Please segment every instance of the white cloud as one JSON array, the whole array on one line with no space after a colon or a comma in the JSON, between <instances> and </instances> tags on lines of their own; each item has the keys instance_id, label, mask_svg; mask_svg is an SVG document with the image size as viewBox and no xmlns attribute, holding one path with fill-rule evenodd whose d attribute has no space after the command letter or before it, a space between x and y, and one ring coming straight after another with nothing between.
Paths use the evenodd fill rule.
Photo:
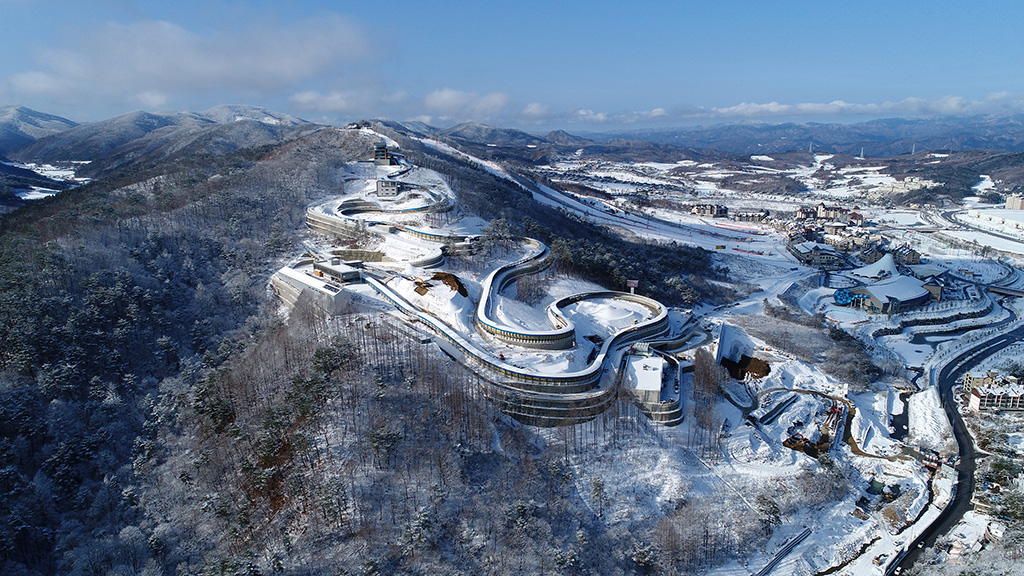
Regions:
<instances>
[{"instance_id":1,"label":"white cloud","mask_svg":"<svg viewBox=\"0 0 1024 576\"><path fill-rule=\"evenodd\" d=\"M357 90L338 90L325 93L311 90L298 92L292 95L289 100L300 109L322 112L350 115L364 113L380 114L382 108L401 106L407 101L408 95L402 91L382 94L373 89L359 89Z\"/></svg>"},{"instance_id":2,"label":"white cloud","mask_svg":"<svg viewBox=\"0 0 1024 576\"><path fill-rule=\"evenodd\" d=\"M498 114L508 105L509 99L508 94L497 92L481 96L475 93L445 88L431 92L424 97L423 104L426 109L440 114L442 119L451 120L486 120Z\"/></svg>"},{"instance_id":3,"label":"white cloud","mask_svg":"<svg viewBox=\"0 0 1024 576\"><path fill-rule=\"evenodd\" d=\"M509 98L507 94L503 93L492 93L486 95L471 103L470 108L474 113L481 114L488 116L492 115L502 110L508 104Z\"/></svg>"},{"instance_id":4,"label":"white cloud","mask_svg":"<svg viewBox=\"0 0 1024 576\"><path fill-rule=\"evenodd\" d=\"M544 118L550 115L550 109L546 106L537 102L531 102L525 106L521 112L522 116L529 119L539 119Z\"/></svg>"},{"instance_id":5,"label":"white cloud","mask_svg":"<svg viewBox=\"0 0 1024 576\"><path fill-rule=\"evenodd\" d=\"M303 109L339 113L347 112L351 109L350 98L351 97L339 92L333 92L326 94L322 94L316 91L304 91L292 95L290 99L296 105Z\"/></svg>"},{"instance_id":6,"label":"white cloud","mask_svg":"<svg viewBox=\"0 0 1024 576\"><path fill-rule=\"evenodd\" d=\"M426 95L424 99L424 104L426 108L447 114L455 113L469 105L475 96L470 93L446 88L434 91Z\"/></svg>"},{"instance_id":7,"label":"white cloud","mask_svg":"<svg viewBox=\"0 0 1024 576\"><path fill-rule=\"evenodd\" d=\"M166 95L157 91L147 91L137 94L136 98L143 106L151 108L158 108L164 106L168 99Z\"/></svg>"},{"instance_id":8,"label":"white cloud","mask_svg":"<svg viewBox=\"0 0 1024 576\"><path fill-rule=\"evenodd\" d=\"M7 84L12 92L20 93L28 95L45 95L65 91L71 88L71 84L64 79L49 73L37 71L15 74L9 77Z\"/></svg>"},{"instance_id":9,"label":"white cloud","mask_svg":"<svg viewBox=\"0 0 1024 576\"><path fill-rule=\"evenodd\" d=\"M655 109L632 112L625 114L616 115L615 120L625 123L634 123L647 121L667 116L667 111L663 108L653 108Z\"/></svg>"},{"instance_id":10,"label":"white cloud","mask_svg":"<svg viewBox=\"0 0 1024 576\"><path fill-rule=\"evenodd\" d=\"M574 117L577 121L588 122L603 123L607 121L609 117L607 113L601 112L596 113L592 110L588 109L581 109L574 112Z\"/></svg>"},{"instance_id":11,"label":"white cloud","mask_svg":"<svg viewBox=\"0 0 1024 576\"><path fill-rule=\"evenodd\" d=\"M948 96L935 101L934 100L931 109L940 114L956 115L970 112L974 104L965 98L961 97Z\"/></svg>"},{"instance_id":12,"label":"white cloud","mask_svg":"<svg viewBox=\"0 0 1024 576\"><path fill-rule=\"evenodd\" d=\"M4 83L14 93L49 96L59 99L135 102L157 107L179 96L190 97L200 94L236 94L245 98L258 98L274 94L316 77L342 69L346 64L372 59L369 41L355 24L340 16L330 15L283 26L245 25L233 30L198 34L167 21L144 21L127 24L112 23L67 37L63 46L45 49L37 55L38 69L10 76Z\"/></svg>"},{"instance_id":13,"label":"white cloud","mask_svg":"<svg viewBox=\"0 0 1024 576\"><path fill-rule=\"evenodd\" d=\"M809 103L783 104L778 102L754 103L745 102L732 106L696 110L686 115L695 117L730 118L831 116L933 115L937 116L982 114L1000 112L1024 112L1024 99L1019 95L1015 97L1006 91L989 95L985 100L972 100L959 96L947 96L931 100L913 97L898 101L858 104L837 100L825 103Z\"/></svg>"}]
</instances>

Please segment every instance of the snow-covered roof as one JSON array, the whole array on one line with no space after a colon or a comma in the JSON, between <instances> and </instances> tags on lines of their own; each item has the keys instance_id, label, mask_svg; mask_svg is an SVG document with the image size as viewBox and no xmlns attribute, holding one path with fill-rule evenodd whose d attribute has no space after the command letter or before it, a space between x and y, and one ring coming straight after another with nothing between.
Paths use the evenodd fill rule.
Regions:
<instances>
[{"instance_id":1,"label":"snow-covered roof","mask_svg":"<svg viewBox=\"0 0 1024 576\"><path fill-rule=\"evenodd\" d=\"M1012 386L980 386L972 388L972 394L980 396L993 396L1016 397L1024 396L1024 387L1010 385Z\"/></svg>"},{"instance_id":2,"label":"snow-covered roof","mask_svg":"<svg viewBox=\"0 0 1024 576\"><path fill-rule=\"evenodd\" d=\"M662 369L663 359L659 356L630 356L629 367L628 373L630 382L636 390L657 391L661 390L662 380Z\"/></svg>"},{"instance_id":3,"label":"snow-covered roof","mask_svg":"<svg viewBox=\"0 0 1024 576\"><path fill-rule=\"evenodd\" d=\"M925 264L921 264L919 265L912 265L908 266L915 276L919 278L925 278L939 276L945 272L945 269L938 266Z\"/></svg>"},{"instance_id":4,"label":"snow-covered roof","mask_svg":"<svg viewBox=\"0 0 1024 576\"><path fill-rule=\"evenodd\" d=\"M850 274L864 278L872 279L887 278L892 278L897 277L898 273L892 254L886 254L874 263L851 271Z\"/></svg>"},{"instance_id":5,"label":"snow-covered roof","mask_svg":"<svg viewBox=\"0 0 1024 576\"><path fill-rule=\"evenodd\" d=\"M807 254L816 249L823 252L829 252L838 253L833 247L823 244L811 241L807 241L794 245L793 249L802 254Z\"/></svg>"},{"instance_id":6,"label":"snow-covered roof","mask_svg":"<svg viewBox=\"0 0 1024 576\"><path fill-rule=\"evenodd\" d=\"M336 295L342 288L329 279L317 278L303 271L297 270L291 267L284 267L278 271L278 274L287 278L298 282L303 286L332 295Z\"/></svg>"},{"instance_id":7,"label":"snow-covered roof","mask_svg":"<svg viewBox=\"0 0 1024 576\"><path fill-rule=\"evenodd\" d=\"M897 277L887 280L881 281L872 285L866 286L866 290L877 300L884 303L890 299L894 299L903 302L907 302L930 296L929 291L924 288L924 283L920 280L910 276L898 275Z\"/></svg>"},{"instance_id":8,"label":"snow-covered roof","mask_svg":"<svg viewBox=\"0 0 1024 576\"><path fill-rule=\"evenodd\" d=\"M750 337L742 328L726 323L721 326L716 357L716 362L720 363L723 358L731 360L738 363L744 355L753 357L756 349L756 345Z\"/></svg>"}]
</instances>

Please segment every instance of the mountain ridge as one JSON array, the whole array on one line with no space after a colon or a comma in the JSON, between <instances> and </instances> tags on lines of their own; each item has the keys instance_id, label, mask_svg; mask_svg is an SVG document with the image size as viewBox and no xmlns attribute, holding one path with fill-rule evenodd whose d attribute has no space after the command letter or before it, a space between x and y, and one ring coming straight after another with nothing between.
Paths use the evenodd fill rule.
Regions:
<instances>
[{"instance_id":1,"label":"mountain ridge","mask_svg":"<svg viewBox=\"0 0 1024 576\"><path fill-rule=\"evenodd\" d=\"M78 125L58 133L44 136L10 152L8 156L13 160L23 162L38 162L87 161L91 163L79 169L83 176L94 177L101 172L145 156L151 157L154 161L183 153L224 154L239 149L280 142L285 135L304 126L316 126L296 117L259 107L224 105L201 112L153 112L134 111L101 121Z\"/></svg>"},{"instance_id":2,"label":"mountain ridge","mask_svg":"<svg viewBox=\"0 0 1024 576\"><path fill-rule=\"evenodd\" d=\"M8 152L23 146L39 138L58 133L78 125L74 121L55 115L42 112L18 105L0 107L0 157Z\"/></svg>"},{"instance_id":3,"label":"mountain ridge","mask_svg":"<svg viewBox=\"0 0 1024 576\"><path fill-rule=\"evenodd\" d=\"M886 118L850 124L806 122L766 123L735 123L676 128L665 128L585 134L598 142L621 138L718 150L740 154L755 154L810 149L827 153L865 154L872 156L893 156L923 149L948 151L982 149L1024 151L1024 115L996 116L988 115L957 118Z\"/></svg>"}]
</instances>

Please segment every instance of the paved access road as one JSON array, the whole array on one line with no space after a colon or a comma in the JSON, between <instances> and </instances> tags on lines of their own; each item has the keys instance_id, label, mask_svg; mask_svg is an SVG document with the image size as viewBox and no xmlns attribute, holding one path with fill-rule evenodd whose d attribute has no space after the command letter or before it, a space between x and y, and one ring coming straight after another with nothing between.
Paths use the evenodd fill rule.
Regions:
<instances>
[{"instance_id":1,"label":"paved access road","mask_svg":"<svg viewBox=\"0 0 1024 576\"><path fill-rule=\"evenodd\" d=\"M915 562L924 548L933 546L938 537L949 532L972 507L971 501L974 489L975 448L954 400L952 390L956 380L980 360L1024 338L1024 325L977 345L950 360L939 372L937 380L943 404L952 426L959 449L959 462L957 466L957 482L954 487L955 492L952 501L920 536L910 543L906 554L898 557L886 570L886 576L893 574L898 566L905 570Z\"/></svg>"}]
</instances>

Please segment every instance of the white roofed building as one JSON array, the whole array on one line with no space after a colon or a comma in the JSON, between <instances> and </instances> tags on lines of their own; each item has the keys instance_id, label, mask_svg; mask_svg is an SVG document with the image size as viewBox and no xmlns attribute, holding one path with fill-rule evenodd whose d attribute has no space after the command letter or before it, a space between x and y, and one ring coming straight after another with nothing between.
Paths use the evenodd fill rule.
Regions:
<instances>
[{"instance_id":1,"label":"white roofed building","mask_svg":"<svg viewBox=\"0 0 1024 576\"><path fill-rule=\"evenodd\" d=\"M926 288L923 281L911 276L896 275L896 277L865 286L861 286L849 289L850 294L867 296L855 300L860 308L876 313L894 314L906 310L919 307L929 302L933 293Z\"/></svg>"},{"instance_id":2,"label":"white roofed building","mask_svg":"<svg viewBox=\"0 0 1024 576\"><path fill-rule=\"evenodd\" d=\"M842 265L843 261L843 257L834 247L811 241L792 244L788 244L787 249L801 262L807 265L825 268L834 268Z\"/></svg>"},{"instance_id":3,"label":"white roofed building","mask_svg":"<svg viewBox=\"0 0 1024 576\"><path fill-rule=\"evenodd\" d=\"M847 273L861 278L875 280L898 277L898 271L892 254L886 254L873 263L853 270Z\"/></svg>"},{"instance_id":4,"label":"white roofed building","mask_svg":"<svg viewBox=\"0 0 1024 576\"><path fill-rule=\"evenodd\" d=\"M631 393L641 402L654 404L660 401L663 382L664 368L664 360L658 355L634 355L629 357L626 374Z\"/></svg>"}]
</instances>

